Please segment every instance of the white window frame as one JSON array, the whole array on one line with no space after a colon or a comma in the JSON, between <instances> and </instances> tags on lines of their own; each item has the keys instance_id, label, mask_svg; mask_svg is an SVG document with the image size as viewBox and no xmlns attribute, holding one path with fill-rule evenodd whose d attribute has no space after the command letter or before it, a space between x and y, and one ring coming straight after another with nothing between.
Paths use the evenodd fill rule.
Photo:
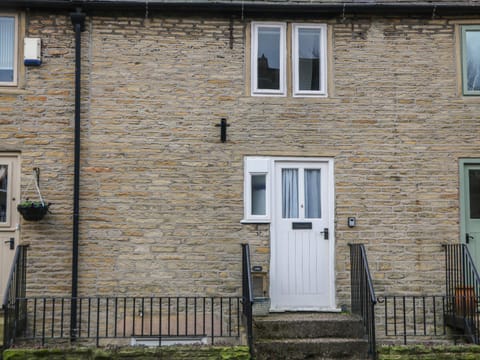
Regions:
<instances>
[{"instance_id":1,"label":"white window frame","mask_svg":"<svg viewBox=\"0 0 480 360\"><path fill-rule=\"evenodd\" d=\"M286 96L286 23L270 22L252 22L251 27L251 91L252 95L273 96ZM278 90L272 89L259 89L257 85L258 73L258 27L268 27L280 29L280 66L279 83L280 87Z\"/></svg>"},{"instance_id":2,"label":"white window frame","mask_svg":"<svg viewBox=\"0 0 480 360\"><path fill-rule=\"evenodd\" d=\"M327 97L327 84L326 80L327 72L327 28L326 24L308 24L294 23L292 26L292 59L293 69L292 73L293 81L293 96L312 96ZM299 87L299 40L298 42L299 29L316 29L320 30L320 35L319 58L320 62L319 67L319 90L300 90Z\"/></svg>"},{"instance_id":3,"label":"white window frame","mask_svg":"<svg viewBox=\"0 0 480 360\"><path fill-rule=\"evenodd\" d=\"M17 86L18 84L18 49L19 43L18 45L19 39L19 18L18 14L12 13L6 13L0 12L0 17L12 17L15 19L14 40L14 48L13 71L13 81L10 82L0 81L0 87L7 86Z\"/></svg>"},{"instance_id":4,"label":"white window frame","mask_svg":"<svg viewBox=\"0 0 480 360\"><path fill-rule=\"evenodd\" d=\"M272 169L271 171L272 163L271 158L267 157L256 157L248 156L244 158L244 219L240 222L245 223L269 223L271 220L271 177ZM265 204L266 210L264 215L256 215L252 214L252 184L251 180L253 175L265 175L266 179Z\"/></svg>"}]
</instances>

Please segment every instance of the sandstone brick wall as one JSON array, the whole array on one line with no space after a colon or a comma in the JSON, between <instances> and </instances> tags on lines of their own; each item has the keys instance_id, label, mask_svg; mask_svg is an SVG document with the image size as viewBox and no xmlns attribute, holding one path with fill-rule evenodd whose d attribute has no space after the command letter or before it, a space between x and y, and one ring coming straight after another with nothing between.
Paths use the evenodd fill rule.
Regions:
<instances>
[{"instance_id":1,"label":"sandstone brick wall","mask_svg":"<svg viewBox=\"0 0 480 360\"><path fill-rule=\"evenodd\" d=\"M268 271L269 251L269 225L240 225L243 214L243 158L247 155L331 157L335 158L336 280L338 305L349 303L349 242L365 242L377 292L441 292L444 285L442 243L459 241L458 158L480 156L477 121L480 100L462 98L457 92L457 79L455 23L448 19L351 18L327 21L332 38L329 97L325 98L251 97L246 91L246 32L250 19L233 18L233 48L230 48L230 18L219 16L184 16L151 12L147 19L144 14L97 14L87 17L86 31L82 34L83 58L80 263L80 294L176 295L239 294L241 262L240 242L252 244L252 262ZM43 38L43 66L26 70L26 89L19 94L0 94L0 150L22 150L23 187L33 166L42 169L42 194L54 204L48 219L37 224L22 223L22 240L31 244L29 264L29 290L31 294L55 293L68 295L70 289L73 144L74 37L68 14L31 11L26 15L26 34ZM220 144L219 129L214 126L223 116L229 120L228 141ZM351 229L347 227L347 216L357 216L357 226Z\"/></svg>"}]
</instances>

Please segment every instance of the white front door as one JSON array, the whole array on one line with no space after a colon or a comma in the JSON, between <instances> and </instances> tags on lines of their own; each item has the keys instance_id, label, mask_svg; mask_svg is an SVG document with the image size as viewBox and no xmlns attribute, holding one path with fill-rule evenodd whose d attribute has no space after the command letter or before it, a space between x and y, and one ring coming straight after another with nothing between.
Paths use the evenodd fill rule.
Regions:
<instances>
[{"instance_id":1,"label":"white front door","mask_svg":"<svg viewBox=\"0 0 480 360\"><path fill-rule=\"evenodd\" d=\"M271 311L305 310L333 310L335 306L334 293L334 273L333 204L333 165L329 162L288 162L275 162L274 179L274 206L272 226L272 255L270 281Z\"/></svg>"},{"instance_id":2,"label":"white front door","mask_svg":"<svg viewBox=\"0 0 480 360\"><path fill-rule=\"evenodd\" d=\"M4 155L0 154L0 297L2 302L15 252L16 247L18 243L18 229L19 215L16 209L17 199L19 199L19 173L20 173L18 156L12 155Z\"/></svg>"}]
</instances>

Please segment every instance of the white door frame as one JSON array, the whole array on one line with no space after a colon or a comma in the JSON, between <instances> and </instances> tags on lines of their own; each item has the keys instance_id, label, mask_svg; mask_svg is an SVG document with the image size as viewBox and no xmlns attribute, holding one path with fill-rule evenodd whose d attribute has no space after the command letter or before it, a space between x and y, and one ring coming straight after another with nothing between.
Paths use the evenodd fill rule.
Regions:
<instances>
[{"instance_id":1,"label":"white door frame","mask_svg":"<svg viewBox=\"0 0 480 360\"><path fill-rule=\"evenodd\" d=\"M335 221L334 217L335 213L334 208L335 201L334 174L334 160L330 158L274 157L272 162L272 166L271 170L272 178L275 178L275 165L279 162L286 163L291 162L292 164L301 163L326 163L328 168L327 181L327 189L328 194L327 205L328 217L327 222L329 230L329 259L330 257L328 280L330 290L328 306L314 309L288 309L288 311L300 311L304 310L327 311L338 311L336 306L335 271ZM270 243L271 249L270 254L270 278L275 277L274 270L276 267L276 260L273 254L277 253L275 248L276 244L274 240L276 236L276 223L278 220L276 216L272 215L270 226ZM272 210L281 205L278 196L272 196ZM285 311L287 310L271 308L270 311ZM272 287L270 282L270 294L272 297ZM272 179L272 185L275 184L275 179ZM271 212L275 215L275 209Z\"/></svg>"}]
</instances>

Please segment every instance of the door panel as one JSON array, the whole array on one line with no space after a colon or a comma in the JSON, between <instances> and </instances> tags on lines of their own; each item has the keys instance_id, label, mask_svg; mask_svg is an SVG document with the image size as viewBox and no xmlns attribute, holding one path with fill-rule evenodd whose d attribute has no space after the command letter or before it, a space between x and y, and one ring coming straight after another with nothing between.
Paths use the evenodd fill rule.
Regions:
<instances>
[{"instance_id":1,"label":"door panel","mask_svg":"<svg viewBox=\"0 0 480 360\"><path fill-rule=\"evenodd\" d=\"M328 163L286 163L278 162L275 164L274 197L275 209L273 213L271 285L271 302L272 310L282 311L287 310L323 310L332 308L332 272L333 256L331 239L326 238L325 231L330 225L330 220L328 216Z\"/></svg>"},{"instance_id":2,"label":"door panel","mask_svg":"<svg viewBox=\"0 0 480 360\"><path fill-rule=\"evenodd\" d=\"M16 209L16 203L19 198L19 160L17 156L0 156L0 295L3 299L4 292L6 287L15 252L15 249L18 243L18 227L19 215Z\"/></svg>"}]
</instances>

